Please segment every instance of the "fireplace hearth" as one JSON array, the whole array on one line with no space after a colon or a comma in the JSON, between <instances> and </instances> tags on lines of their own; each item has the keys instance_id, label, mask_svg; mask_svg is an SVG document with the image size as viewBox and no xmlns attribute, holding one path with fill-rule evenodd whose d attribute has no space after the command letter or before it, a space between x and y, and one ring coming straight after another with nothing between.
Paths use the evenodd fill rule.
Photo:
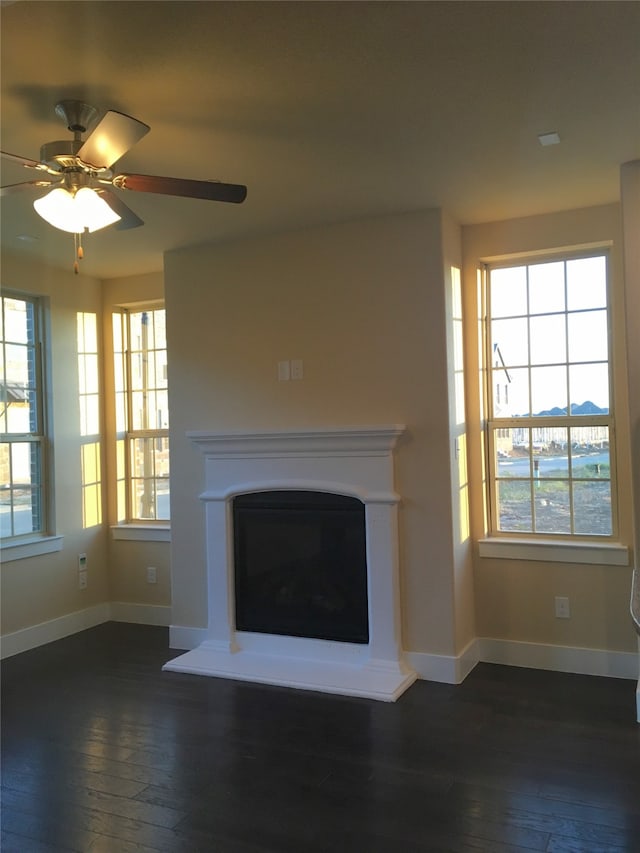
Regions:
<instances>
[{"instance_id":1,"label":"fireplace hearth","mask_svg":"<svg viewBox=\"0 0 640 853\"><path fill-rule=\"evenodd\" d=\"M200 496L205 509L208 624L204 642L164 665L167 670L395 701L413 682L417 675L405 662L401 644L398 541L398 495L394 489L394 447L406 428L393 425L227 433L191 432L186 435L204 454L205 490ZM246 520L270 516L242 541ZM236 567L236 555L249 556L248 566ZM314 530L306 523L315 514Z\"/></svg>"}]
</instances>

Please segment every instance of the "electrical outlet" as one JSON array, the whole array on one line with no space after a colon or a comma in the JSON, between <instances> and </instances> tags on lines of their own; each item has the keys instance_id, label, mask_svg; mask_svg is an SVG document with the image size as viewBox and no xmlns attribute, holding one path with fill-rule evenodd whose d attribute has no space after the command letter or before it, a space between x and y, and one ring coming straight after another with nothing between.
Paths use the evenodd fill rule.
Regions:
<instances>
[{"instance_id":1,"label":"electrical outlet","mask_svg":"<svg viewBox=\"0 0 640 853\"><path fill-rule=\"evenodd\" d=\"M556 618L563 618L567 619L570 618L570 605L568 597L560 596L555 596L555 614Z\"/></svg>"},{"instance_id":2,"label":"electrical outlet","mask_svg":"<svg viewBox=\"0 0 640 853\"><path fill-rule=\"evenodd\" d=\"M155 567L147 567L147 584L157 584L157 571Z\"/></svg>"},{"instance_id":3,"label":"electrical outlet","mask_svg":"<svg viewBox=\"0 0 640 853\"><path fill-rule=\"evenodd\" d=\"M86 589L88 584L87 571L83 570L79 571L78 578L78 589L82 590Z\"/></svg>"}]
</instances>

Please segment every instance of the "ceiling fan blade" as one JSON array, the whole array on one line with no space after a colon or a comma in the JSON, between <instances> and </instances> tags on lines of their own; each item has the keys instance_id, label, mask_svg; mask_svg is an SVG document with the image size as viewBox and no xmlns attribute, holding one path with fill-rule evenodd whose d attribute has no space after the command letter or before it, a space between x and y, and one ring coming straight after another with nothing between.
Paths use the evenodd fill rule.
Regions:
<instances>
[{"instance_id":1,"label":"ceiling fan blade","mask_svg":"<svg viewBox=\"0 0 640 853\"><path fill-rule=\"evenodd\" d=\"M100 188L95 190L115 213L121 217L120 221L115 224L114 228L118 230L124 230L141 226L145 223L125 204L121 200L117 195L110 190L105 188Z\"/></svg>"},{"instance_id":2,"label":"ceiling fan blade","mask_svg":"<svg viewBox=\"0 0 640 853\"><path fill-rule=\"evenodd\" d=\"M13 154L4 151L0 151L0 155L4 158L14 161L27 168L46 169L46 165L38 161L35 161L28 158Z\"/></svg>"},{"instance_id":3,"label":"ceiling fan blade","mask_svg":"<svg viewBox=\"0 0 640 853\"><path fill-rule=\"evenodd\" d=\"M150 131L149 126L125 114L115 111L108 111L98 123L95 128L81 146L77 153L78 158L83 162L97 169L108 168L119 159L143 137Z\"/></svg>"},{"instance_id":4,"label":"ceiling fan blade","mask_svg":"<svg viewBox=\"0 0 640 853\"><path fill-rule=\"evenodd\" d=\"M223 202L240 203L246 199L247 189L244 185L229 184L216 181L203 181L136 174L122 174L114 177L113 181L114 185L120 188L137 191L163 194Z\"/></svg>"},{"instance_id":5,"label":"ceiling fan blade","mask_svg":"<svg viewBox=\"0 0 640 853\"><path fill-rule=\"evenodd\" d=\"M24 191L36 188L43 188L54 187L61 183L61 181L35 180L34 181L24 182L16 184L0 187L0 196L3 197Z\"/></svg>"}]
</instances>

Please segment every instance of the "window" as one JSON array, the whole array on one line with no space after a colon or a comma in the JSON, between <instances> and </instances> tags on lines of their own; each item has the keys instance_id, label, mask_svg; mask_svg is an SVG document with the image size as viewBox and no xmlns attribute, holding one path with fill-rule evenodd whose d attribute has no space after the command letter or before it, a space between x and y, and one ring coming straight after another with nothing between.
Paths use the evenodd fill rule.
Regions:
<instances>
[{"instance_id":1,"label":"window","mask_svg":"<svg viewBox=\"0 0 640 853\"><path fill-rule=\"evenodd\" d=\"M169 465L166 332L164 308L155 306L144 310L131 311L127 309L113 315L114 354L115 360L117 492L118 521L132 522L169 521Z\"/></svg>"},{"instance_id":2,"label":"window","mask_svg":"<svg viewBox=\"0 0 640 853\"><path fill-rule=\"evenodd\" d=\"M83 527L86 528L100 524L102 520L100 413L97 318L95 313L78 312L77 318L78 362L81 450L82 503Z\"/></svg>"},{"instance_id":3,"label":"window","mask_svg":"<svg viewBox=\"0 0 640 853\"><path fill-rule=\"evenodd\" d=\"M491 533L496 534L538 534L562 537L612 537L616 531L614 473L615 463L610 372L608 318L607 255L601 254L487 267L487 332L488 432Z\"/></svg>"},{"instance_id":4,"label":"window","mask_svg":"<svg viewBox=\"0 0 640 853\"><path fill-rule=\"evenodd\" d=\"M0 299L0 360L0 514L1 536L6 541L48 532L45 462L47 447L45 427L43 380L43 310L39 299L6 292Z\"/></svg>"}]
</instances>

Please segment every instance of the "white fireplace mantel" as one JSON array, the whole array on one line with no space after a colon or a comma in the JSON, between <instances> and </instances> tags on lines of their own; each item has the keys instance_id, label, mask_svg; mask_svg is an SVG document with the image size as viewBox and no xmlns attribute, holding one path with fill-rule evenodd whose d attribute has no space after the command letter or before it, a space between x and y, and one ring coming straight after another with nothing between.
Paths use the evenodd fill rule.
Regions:
<instances>
[{"instance_id":1,"label":"white fireplace mantel","mask_svg":"<svg viewBox=\"0 0 640 853\"><path fill-rule=\"evenodd\" d=\"M405 663L401 646L397 514L400 499L394 488L393 450L406 428L401 425L389 425L230 433L188 432L187 436L204 453L205 491L200 495L206 515L208 630L203 644L166 664L165 669L393 701L413 683L417 674ZM235 630L232 500L237 495L261 491L288 489L321 491L358 497L365 505L369 620L369 641L366 645L242 632Z\"/></svg>"},{"instance_id":2,"label":"white fireplace mantel","mask_svg":"<svg viewBox=\"0 0 640 853\"><path fill-rule=\"evenodd\" d=\"M307 454L315 456L322 454L355 455L360 456L375 453L386 455L393 450L399 437L406 431L402 424L376 427L354 426L338 428L308 428L263 432L249 432L215 433L196 431L187 432L187 437L198 446L206 456L217 457L238 454L245 456L272 454L276 455Z\"/></svg>"}]
</instances>

